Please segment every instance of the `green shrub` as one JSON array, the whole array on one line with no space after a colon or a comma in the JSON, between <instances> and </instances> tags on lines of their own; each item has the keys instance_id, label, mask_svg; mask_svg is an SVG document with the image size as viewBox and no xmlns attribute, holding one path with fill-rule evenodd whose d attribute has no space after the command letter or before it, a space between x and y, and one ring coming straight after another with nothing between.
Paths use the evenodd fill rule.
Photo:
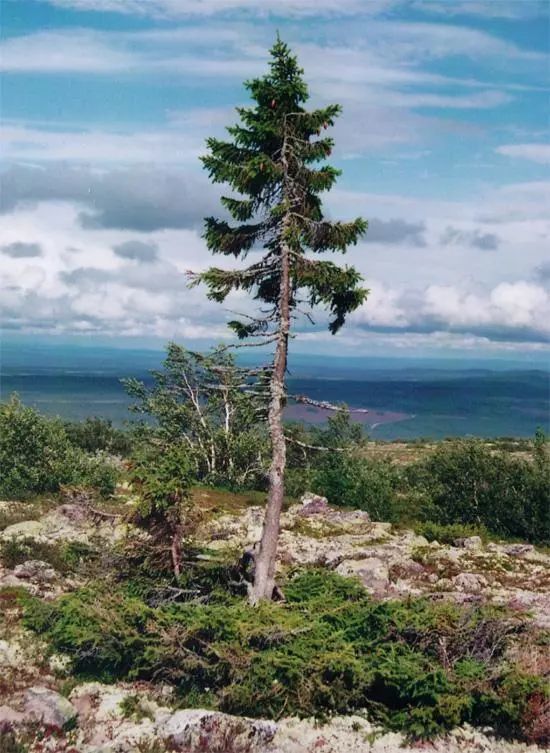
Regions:
<instances>
[{"instance_id":1,"label":"green shrub","mask_svg":"<svg viewBox=\"0 0 550 753\"><path fill-rule=\"evenodd\" d=\"M432 737L466 721L493 725L499 734L516 737L523 736L522 718L533 694L542 692L538 678L526 676L519 682L503 659L508 637L521 626L499 610L477 607L467 609L420 600L381 603L372 601L358 582L315 570L300 573L285 585L286 604L263 603L254 608L226 594L222 602L211 592L208 603L167 603L153 608L123 588L99 584L64 596L49 604L29 600L26 609L26 625L44 635L54 650L70 655L76 675L106 680L150 678L175 684L184 704L213 707L236 714L277 718L283 715L324 716L367 708L370 716L392 729L403 730L412 737Z\"/></svg>"},{"instance_id":2,"label":"green shrub","mask_svg":"<svg viewBox=\"0 0 550 753\"><path fill-rule=\"evenodd\" d=\"M118 473L114 465L103 455L91 456L71 444L63 424L59 419L45 417L32 408L24 407L16 396L0 405L0 496L10 499L48 492L56 492L63 484L81 484L95 487L104 495L112 493Z\"/></svg>"},{"instance_id":3,"label":"green shrub","mask_svg":"<svg viewBox=\"0 0 550 753\"><path fill-rule=\"evenodd\" d=\"M28 608L26 619L27 626L48 636L53 646L72 657L74 671L79 675L97 678L103 681L112 681L120 677L139 675L141 662L150 640L146 633L147 621L153 613L142 601L106 587L91 588L87 587L74 594L61 597L56 603L33 601Z\"/></svg>"},{"instance_id":4,"label":"green shrub","mask_svg":"<svg viewBox=\"0 0 550 753\"><path fill-rule=\"evenodd\" d=\"M80 458L78 452L70 443L61 421L44 417L32 408L24 407L16 397L12 397L8 402L0 404L0 495L7 498L12 498L44 492L56 492L60 484L71 482L74 470Z\"/></svg>"},{"instance_id":5,"label":"green shrub","mask_svg":"<svg viewBox=\"0 0 550 753\"><path fill-rule=\"evenodd\" d=\"M112 421L98 417L88 417L82 421L65 421L64 428L72 444L87 452L94 453L100 451L122 456L127 456L132 448L132 441L129 433L114 427Z\"/></svg>"},{"instance_id":6,"label":"green shrub","mask_svg":"<svg viewBox=\"0 0 550 753\"><path fill-rule=\"evenodd\" d=\"M82 486L89 487L97 491L101 496L106 497L110 496L115 490L117 482L120 476L120 471L118 467L110 456L100 452L92 455L80 452L75 462L72 475L71 484Z\"/></svg>"},{"instance_id":7,"label":"green shrub","mask_svg":"<svg viewBox=\"0 0 550 753\"><path fill-rule=\"evenodd\" d=\"M409 486L424 494L429 506L429 516L431 520L446 525L459 523L469 526L483 526L499 535L519 537L529 541L544 543L550 541L550 464L544 449L538 443L534 461L513 459L502 453L493 453L478 440L460 440L440 445L427 459L408 468L406 473Z\"/></svg>"},{"instance_id":8,"label":"green shrub","mask_svg":"<svg viewBox=\"0 0 550 753\"><path fill-rule=\"evenodd\" d=\"M465 525L461 523L447 524L443 524L427 521L414 524L414 528L416 533L423 536L429 541L437 541L442 544L452 545L456 539L478 536L485 542L488 537L487 529L483 526Z\"/></svg>"},{"instance_id":9,"label":"green shrub","mask_svg":"<svg viewBox=\"0 0 550 753\"><path fill-rule=\"evenodd\" d=\"M188 445L181 441L173 441L167 444L154 440L149 443L142 443L137 447L131 462L129 473L133 486L139 495L139 501L136 507L133 522L146 530L150 535L150 546L158 556L159 568L166 569L165 563L169 561L175 575L179 577L181 570L182 546L188 547L198 524L198 514L193 505L189 489L194 477L194 468Z\"/></svg>"},{"instance_id":10,"label":"green shrub","mask_svg":"<svg viewBox=\"0 0 550 753\"><path fill-rule=\"evenodd\" d=\"M400 481L397 468L390 461L374 461L346 453L333 452L326 455L319 467L313 470L312 479L312 491L326 496L331 504L356 508L368 512L373 519L397 522L401 517L400 501L397 493Z\"/></svg>"}]
</instances>

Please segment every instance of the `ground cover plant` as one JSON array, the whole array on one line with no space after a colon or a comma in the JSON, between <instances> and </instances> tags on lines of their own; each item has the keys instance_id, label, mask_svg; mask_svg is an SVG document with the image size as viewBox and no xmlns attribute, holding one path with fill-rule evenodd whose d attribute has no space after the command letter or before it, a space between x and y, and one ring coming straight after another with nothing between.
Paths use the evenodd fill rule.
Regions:
<instances>
[{"instance_id":1,"label":"ground cover plant","mask_svg":"<svg viewBox=\"0 0 550 753\"><path fill-rule=\"evenodd\" d=\"M493 726L498 735L517 738L528 738L528 721L538 701L547 697L547 689L541 677L525 672L506 657L508 641L526 629L520 618L493 608L464 608L417 599L404 602L378 602L370 598L358 583L329 572L316 570L299 572L285 584L286 604L265 603L254 609L225 590L211 590L207 600L153 605L146 589L138 595L131 582L107 585L96 583L50 603L27 599L25 624L48 640L53 650L69 654L75 676L110 681L121 679L153 679L174 684L182 706L214 707L234 714L273 718L290 715L326 717L331 714L363 710L388 728L405 731L410 737L430 737L466 722Z\"/></svg>"}]
</instances>

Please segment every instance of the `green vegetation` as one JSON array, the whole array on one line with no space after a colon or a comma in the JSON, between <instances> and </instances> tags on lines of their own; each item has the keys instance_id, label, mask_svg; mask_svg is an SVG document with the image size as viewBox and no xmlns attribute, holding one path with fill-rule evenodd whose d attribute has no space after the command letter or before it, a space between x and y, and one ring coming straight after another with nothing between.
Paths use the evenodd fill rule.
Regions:
<instances>
[{"instance_id":1,"label":"green vegetation","mask_svg":"<svg viewBox=\"0 0 550 753\"><path fill-rule=\"evenodd\" d=\"M52 543L42 542L28 537L26 538L12 538L2 542L0 549L0 562L6 568L11 569L30 560L39 560L48 564L61 574L67 574L73 572L80 567L83 561L96 556L93 547L77 542L60 542Z\"/></svg>"},{"instance_id":2,"label":"green vegetation","mask_svg":"<svg viewBox=\"0 0 550 753\"><path fill-rule=\"evenodd\" d=\"M189 447L181 442L166 445L154 441L138 446L130 465L130 477L134 487L139 494L139 501L135 508L133 522L150 533L151 539L147 546L157 560L157 566L162 570L162 561L168 547L175 577L180 576L182 548L194 531L198 519L190 498L189 489L193 476L192 461L190 457Z\"/></svg>"},{"instance_id":3,"label":"green vegetation","mask_svg":"<svg viewBox=\"0 0 550 753\"><path fill-rule=\"evenodd\" d=\"M424 499L425 518L443 524L460 524L485 527L492 532L502 536L519 537L528 541L544 543L550 541L550 464L544 442L540 437L534 449L533 461L513 459L502 453L492 452L479 441L460 440L438 447L428 458L408 468L405 477L409 487L418 492Z\"/></svg>"},{"instance_id":4,"label":"green vegetation","mask_svg":"<svg viewBox=\"0 0 550 753\"><path fill-rule=\"evenodd\" d=\"M261 421L260 404L256 396L244 391L238 386L250 380L245 372L237 367L233 357L222 348L216 348L205 354L193 352L170 342L162 369L152 373L153 383L150 387L136 379L125 380L126 391L136 401L131 410L148 418L148 423L143 425L140 432L145 439L167 445L174 442L186 444L188 459L193 468L195 480L205 483L226 485L231 488L251 488L262 485L268 454L267 435Z\"/></svg>"},{"instance_id":5,"label":"green vegetation","mask_svg":"<svg viewBox=\"0 0 550 753\"><path fill-rule=\"evenodd\" d=\"M207 603L169 603L154 607L127 587L96 583L51 603L27 600L25 624L49 640L53 650L69 654L76 676L105 680L153 678L175 684L183 705L214 707L235 714L276 718L283 715L318 716L366 709L370 717L414 737L429 737L467 721L477 725L492 725L503 737L523 737L532 702L548 693L541 678L525 673L505 659L507 640L524 629L521 623L500 610L484 608L465 609L419 600L380 603L370 599L360 585L329 572L303 571L285 585L286 604L263 603L254 609L224 592L211 591ZM128 714L139 711L129 702Z\"/></svg>"},{"instance_id":6,"label":"green vegetation","mask_svg":"<svg viewBox=\"0 0 550 753\"><path fill-rule=\"evenodd\" d=\"M77 484L96 488L101 494L106 495L114 491L117 475L116 467L103 455L91 455L72 444L63 424L59 419L45 417L32 408L25 408L15 396L0 405L0 496L8 499L28 497L40 493L58 491L61 485Z\"/></svg>"},{"instance_id":7,"label":"green vegetation","mask_svg":"<svg viewBox=\"0 0 550 753\"><path fill-rule=\"evenodd\" d=\"M151 536L107 553L79 544L42 544L30 539L4 541L0 558L6 569L35 558L50 563L60 574L83 576L86 586L48 603L19 592L11 596L23 607L25 625L49 641L52 651L69 655L75 679L164 681L175 685L181 705L210 707L237 714L275 718L288 715L326 717L365 709L371 719L416 739L435 736L465 722L494 728L498 735L546 743L546 733L537 720L549 697L542 676L529 672L507 652L508 643L527 640L528 629L519 617L490 607L463 608L419 599L380 603L370 598L359 584L329 572L303 570L290 575L284 587L285 604L264 602L252 608L242 600L247 588L238 561L241 551L207 561L192 540L202 515L200 500L206 486L191 489L198 479L224 481L229 488L239 488L226 458L214 477L197 475L197 455L183 422L178 428L179 406L167 404L164 420L132 437L132 452L125 462L125 477L137 498L130 518ZM325 428L287 427L294 441L289 452L290 490L297 496L307 489L326 495L332 503L368 511L376 519L411 525L428 539L448 543L466 536L514 536L537 542L549 541L547 443L542 433L529 446L530 453L521 459L479 441L459 440L425 448L422 457L401 465L386 457L364 457L369 448L345 411L339 411ZM0 408L3 491L56 491L62 484L84 482L104 492L113 486L116 473L101 451L92 454L71 443L64 425L12 400ZM247 497L231 495L236 512L262 496L263 477L260 473ZM145 712L132 696L123 709L130 719ZM7 524L23 514L15 508L4 513ZM205 510L218 512L214 490Z\"/></svg>"},{"instance_id":8,"label":"green vegetation","mask_svg":"<svg viewBox=\"0 0 550 753\"><path fill-rule=\"evenodd\" d=\"M92 453L100 451L125 457L132 451L132 439L130 433L114 427L111 421L98 417L88 417L82 421L64 421L64 428L70 442L75 446L87 452Z\"/></svg>"}]
</instances>

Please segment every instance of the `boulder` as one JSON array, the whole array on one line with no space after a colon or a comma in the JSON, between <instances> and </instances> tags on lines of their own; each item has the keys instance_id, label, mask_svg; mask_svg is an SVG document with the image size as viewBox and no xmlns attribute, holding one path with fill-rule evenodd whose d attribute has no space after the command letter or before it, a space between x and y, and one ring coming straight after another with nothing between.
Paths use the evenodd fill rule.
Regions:
<instances>
[{"instance_id":1,"label":"boulder","mask_svg":"<svg viewBox=\"0 0 550 753\"><path fill-rule=\"evenodd\" d=\"M24 711L26 718L30 721L36 721L48 726L56 728L61 730L71 721L76 718L77 714L75 707L65 698L58 693L47 688L38 686L29 688L25 692L23 702Z\"/></svg>"},{"instance_id":2,"label":"boulder","mask_svg":"<svg viewBox=\"0 0 550 753\"><path fill-rule=\"evenodd\" d=\"M454 546L472 551L479 550L482 548L482 542L481 537L477 536L472 536L468 537L460 538L454 540Z\"/></svg>"},{"instance_id":3,"label":"boulder","mask_svg":"<svg viewBox=\"0 0 550 753\"><path fill-rule=\"evenodd\" d=\"M10 573L9 573L0 578L0 588L22 588L28 591L33 595L37 594L39 590L36 584L30 583L29 581L21 579Z\"/></svg>"},{"instance_id":4,"label":"boulder","mask_svg":"<svg viewBox=\"0 0 550 753\"><path fill-rule=\"evenodd\" d=\"M20 665L23 660L23 655L21 649L17 644L11 643L5 640L0 640L0 668L11 667L16 667Z\"/></svg>"},{"instance_id":5,"label":"boulder","mask_svg":"<svg viewBox=\"0 0 550 753\"><path fill-rule=\"evenodd\" d=\"M4 705L0 707L0 734L7 732L14 729L19 725L24 722L25 718L24 714L15 710L8 706Z\"/></svg>"},{"instance_id":6,"label":"boulder","mask_svg":"<svg viewBox=\"0 0 550 753\"><path fill-rule=\"evenodd\" d=\"M13 575L20 579L31 581L39 584L52 582L56 579L57 575L55 570L46 562L38 560L30 560L16 566L13 570Z\"/></svg>"},{"instance_id":7,"label":"boulder","mask_svg":"<svg viewBox=\"0 0 550 753\"><path fill-rule=\"evenodd\" d=\"M159 737L166 740L177 751L207 751L211 753L262 753L273 739L278 725L270 721L249 719L245 717L238 717L203 709L178 710L158 725L157 733Z\"/></svg>"},{"instance_id":8,"label":"boulder","mask_svg":"<svg viewBox=\"0 0 550 753\"><path fill-rule=\"evenodd\" d=\"M460 592L472 594L477 594L487 587L488 583L485 577L479 574L471 573L461 573L452 578L452 583L455 589L456 589Z\"/></svg>"},{"instance_id":9,"label":"boulder","mask_svg":"<svg viewBox=\"0 0 550 753\"><path fill-rule=\"evenodd\" d=\"M504 553L510 557L523 558L535 552L535 547L531 544L512 544L503 547Z\"/></svg>"},{"instance_id":10,"label":"boulder","mask_svg":"<svg viewBox=\"0 0 550 753\"><path fill-rule=\"evenodd\" d=\"M365 588L372 593L379 594L387 589L390 583L389 570L387 564L380 559L372 556L367 559L355 560L345 560L336 567L336 572L344 576L357 576Z\"/></svg>"},{"instance_id":11,"label":"boulder","mask_svg":"<svg viewBox=\"0 0 550 753\"><path fill-rule=\"evenodd\" d=\"M301 497L301 508L298 512L299 515L306 516L320 514L325 514L329 512L328 500L324 497L308 492Z\"/></svg>"}]
</instances>

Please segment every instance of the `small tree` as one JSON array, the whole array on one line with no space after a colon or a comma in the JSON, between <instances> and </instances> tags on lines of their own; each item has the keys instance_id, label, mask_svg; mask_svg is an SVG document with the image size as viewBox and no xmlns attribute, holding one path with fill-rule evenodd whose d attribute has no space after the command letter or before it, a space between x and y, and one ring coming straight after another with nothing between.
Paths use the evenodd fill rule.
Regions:
<instances>
[{"instance_id":1,"label":"small tree","mask_svg":"<svg viewBox=\"0 0 550 753\"><path fill-rule=\"evenodd\" d=\"M157 441L144 444L136 448L129 470L130 477L139 494L139 502L134 512L133 521L138 526L147 530L150 535L153 550L164 562L166 553L169 552L172 571L177 578L181 573L182 545L195 531L198 520L198 514L191 501L189 489L193 479L192 467L188 449L182 442L165 445Z\"/></svg>"},{"instance_id":2,"label":"small tree","mask_svg":"<svg viewBox=\"0 0 550 753\"><path fill-rule=\"evenodd\" d=\"M344 323L347 314L357 308L365 299L367 291L360 287L361 277L353 267L341 267L329 261L315 259L313 255L327 251L344 251L365 232L367 224L361 217L351 222L330 222L324 219L319 195L333 186L339 172L331 166L313 167L331 155L333 140L319 135L332 124L340 111L338 104L306 112L304 108L308 93L302 70L286 45L278 38L272 49L269 74L245 83L255 105L237 109L241 123L227 129L233 140L207 139L209 153L202 160L213 182L227 183L238 195L222 197L222 203L237 224L209 216L205 222L205 237L209 249L215 253L244 258L252 251L263 247L264 252L260 259L243 269L229 271L215 267L194 276L194 283L205 282L211 299L222 303L232 290L245 290L266 307L259 316L229 322L239 338L258 338L254 344L274 343L274 357L270 372L268 421L272 451L269 473L269 493L260 547L256 557L254 582L250 597L252 603L272 598L275 586L274 571L284 489L286 447L282 418L286 395L287 352L292 322L300 311L300 304L325 306L330 314L329 329L334 335Z\"/></svg>"},{"instance_id":3,"label":"small tree","mask_svg":"<svg viewBox=\"0 0 550 753\"><path fill-rule=\"evenodd\" d=\"M165 443L180 441L186 445L189 458L194 466L196 479L207 482L242 486L263 480L266 463L267 437L260 421L264 402L256 393L257 387L244 370L237 367L231 354L222 348L216 348L207 353L197 353L170 342L162 370L152 371L153 381L151 386L135 379L123 380L128 394L137 401L130 409L154 419L154 433Z\"/></svg>"}]
</instances>

